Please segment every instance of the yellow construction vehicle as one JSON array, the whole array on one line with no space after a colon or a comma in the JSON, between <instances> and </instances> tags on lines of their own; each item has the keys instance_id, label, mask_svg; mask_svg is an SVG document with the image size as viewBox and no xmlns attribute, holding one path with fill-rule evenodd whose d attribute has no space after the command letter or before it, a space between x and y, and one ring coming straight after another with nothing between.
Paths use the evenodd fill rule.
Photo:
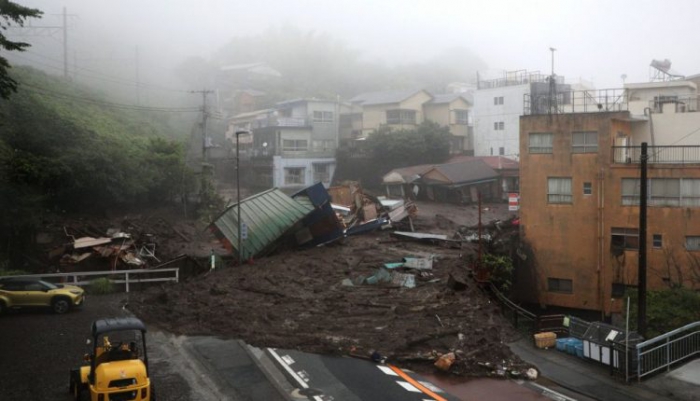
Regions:
<instances>
[{"instance_id":1,"label":"yellow construction vehicle","mask_svg":"<svg viewBox=\"0 0 700 401\"><path fill-rule=\"evenodd\" d=\"M93 322L91 337L87 343L92 345L91 353L85 355L86 366L70 370L70 392L76 401L88 400L93 401L155 401L154 389L149 376L145 325L138 319L134 317L101 319ZM111 342L109 336L113 336Z\"/></svg>"}]
</instances>

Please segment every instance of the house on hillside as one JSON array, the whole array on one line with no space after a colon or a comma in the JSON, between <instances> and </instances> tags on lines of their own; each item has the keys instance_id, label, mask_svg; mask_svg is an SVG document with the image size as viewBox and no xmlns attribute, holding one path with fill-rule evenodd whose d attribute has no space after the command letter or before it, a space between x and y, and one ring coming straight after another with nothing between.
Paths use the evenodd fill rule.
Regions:
<instances>
[{"instance_id":1,"label":"house on hillside","mask_svg":"<svg viewBox=\"0 0 700 401\"><path fill-rule=\"evenodd\" d=\"M397 90L365 93L353 97L341 110L340 137L344 145L351 148L368 137L373 132L383 127L389 127L396 130L407 129L414 129L424 121L432 121L448 128L452 136L450 152L454 154L471 153L472 149L470 108L471 103L465 94L445 94L433 95L424 90Z\"/></svg>"},{"instance_id":2,"label":"house on hillside","mask_svg":"<svg viewBox=\"0 0 700 401\"><path fill-rule=\"evenodd\" d=\"M433 168L435 164L427 164L394 169L382 177L382 183L385 188L387 197L392 198L416 198L420 189L419 182L423 174Z\"/></svg>"},{"instance_id":3,"label":"house on hillside","mask_svg":"<svg viewBox=\"0 0 700 401\"><path fill-rule=\"evenodd\" d=\"M551 114L529 108L520 119L520 211L521 237L531 248L534 258L529 258L529 266L519 272L517 294L521 301L564 307L599 311L608 316L622 311L625 291L638 285L639 241L645 241L648 259L647 284L649 289L661 289L679 285L700 289L698 280L700 252L700 136L687 134L700 125L700 114L692 107L681 107L681 103L693 105L699 99L692 82L670 81L626 85L628 91L619 91L620 96L610 97L610 90L587 94L588 99L594 99L595 111L576 105ZM640 190L641 142L648 142L648 191L643 195ZM640 238L639 221L641 196L647 196L647 238Z\"/></svg>"},{"instance_id":4,"label":"house on hillside","mask_svg":"<svg viewBox=\"0 0 700 401\"><path fill-rule=\"evenodd\" d=\"M456 93L454 94L442 94L434 95L432 100L423 104L424 119L438 123L439 125L448 127L452 136L450 147L450 154L473 154L472 127L470 109L472 108L472 104L467 98L465 94Z\"/></svg>"},{"instance_id":5,"label":"house on hillside","mask_svg":"<svg viewBox=\"0 0 700 401\"><path fill-rule=\"evenodd\" d=\"M326 188L330 185L336 166L335 156L338 140L338 102L317 99L294 99L276 104L273 109L241 114L230 119L230 124L235 130L242 129L251 131L250 146L245 148L241 146L241 158L246 163L246 180L250 186L261 188L276 187L291 192L310 186L320 181Z\"/></svg>"}]
</instances>

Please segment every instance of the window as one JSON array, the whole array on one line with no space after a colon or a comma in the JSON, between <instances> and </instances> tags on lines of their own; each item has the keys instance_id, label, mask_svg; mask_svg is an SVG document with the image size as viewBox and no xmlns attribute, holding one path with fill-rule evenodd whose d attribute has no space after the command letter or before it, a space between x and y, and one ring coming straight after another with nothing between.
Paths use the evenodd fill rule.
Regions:
<instances>
[{"instance_id":1,"label":"window","mask_svg":"<svg viewBox=\"0 0 700 401\"><path fill-rule=\"evenodd\" d=\"M626 249L631 250L639 250L639 234L637 228L619 228L613 227L611 230L611 248L614 254L619 255Z\"/></svg>"},{"instance_id":2,"label":"window","mask_svg":"<svg viewBox=\"0 0 700 401\"><path fill-rule=\"evenodd\" d=\"M639 205L640 191L640 179L634 178L622 178L621 188L622 196L622 205L628 206L635 205Z\"/></svg>"},{"instance_id":3,"label":"window","mask_svg":"<svg viewBox=\"0 0 700 401\"><path fill-rule=\"evenodd\" d=\"M330 169L328 164L314 164L314 182L319 182L326 183L330 182Z\"/></svg>"},{"instance_id":4,"label":"window","mask_svg":"<svg viewBox=\"0 0 700 401\"><path fill-rule=\"evenodd\" d=\"M412 110L402 110L387 110L386 113L387 124L416 124L416 111Z\"/></svg>"},{"instance_id":5,"label":"window","mask_svg":"<svg viewBox=\"0 0 700 401\"><path fill-rule=\"evenodd\" d=\"M24 291L43 291L45 288L41 283L37 282L29 282L31 283L27 283L24 289L26 290Z\"/></svg>"},{"instance_id":6,"label":"window","mask_svg":"<svg viewBox=\"0 0 700 401\"><path fill-rule=\"evenodd\" d=\"M689 251L700 251L700 236L686 236L686 249Z\"/></svg>"},{"instance_id":7,"label":"window","mask_svg":"<svg viewBox=\"0 0 700 401\"><path fill-rule=\"evenodd\" d=\"M700 207L700 179L681 179L681 205L691 207Z\"/></svg>"},{"instance_id":8,"label":"window","mask_svg":"<svg viewBox=\"0 0 700 401\"><path fill-rule=\"evenodd\" d=\"M591 195L592 193L592 183L588 182L584 182L583 185L583 194L586 195Z\"/></svg>"},{"instance_id":9,"label":"window","mask_svg":"<svg viewBox=\"0 0 700 401\"><path fill-rule=\"evenodd\" d=\"M573 293L573 283L571 279L548 278L548 292L555 292L571 294Z\"/></svg>"},{"instance_id":10,"label":"window","mask_svg":"<svg viewBox=\"0 0 700 401\"><path fill-rule=\"evenodd\" d=\"M494 130L504 130L504 122L494 122Z\"/></svg>"},{"instance_id":11,"label":"window","mask_svg":"<svg viewBox=\"0 0 700 401\"><path fill-rule=\"evenodd\" d=\"M455 114L455 124L458 125L468 125L469 121L469 115L468 110L454 110Z\"/></svg>"},{"instance_id":12,"label":"window","mask_svg":"<svg viewBox=\"0 0 700 401\"><path fill-rule=\"evenodd\" d=\"M285 168L285 184L289 185L298 184L304 184L304 178L305 168L301 167L297 167L295 168Z\"/></svg>"},{"instance_id":13,"label":"window","mask_svg":"<svg viewBox=\"0 0 700 401\"><path fill-rule=\"evenodd\" d=\"M282 144L282 151L288 152L292 152L307 151L308 149L308 140L283 139Z\"/></svg>"},{"instance_id":14,"label":"window","mask_svg":"<svg viewBox=\"0 0 700 401\"><path fill-rule=\"evenodd\" d=\"M675 179L655 178L650 180L649 185L649 193L650 197L648 202L649 206L680 206L680 198L681 190L680 179Z\"/></svg>"},{"instance_id":15,"label":"window","mask_svg":"<svg viewBox=\"0 0 700 401\"><path fill-rule=\"evenodd\" d=\"M598 153L598 132L572 132L572 153Z\"/></svg>"},{"instance_id":16,"label":"window","mask_svg":"<svg viewBox=\"0 0 700 401\"><path fill-rule=\"evenodd\" d=\"M572 178L560 178L548 178L548 203L553 204L572 204Z\"/></svg>"},{"instance_id":17,"label":"window","mask_svg":"<svg viewBox=\"0 0 700 401\"><path fill-rule=\"evenodd\" d=\"M504 147L499 147L499 155L503 155L505 154L505 150Z\"/></svg>"},{"instance_id":18,"label":"window","mask_svg":"<svg viewBox=\"0 0 700 401\"><path fill-rule=\"evenodd\" d=\"M538 153L543 154L552 153L553 149L553 133L529 133L529 153Z\"/></svg>"},{"instance_id":19,"label":"window","mask_svg":"<svg viewBox=\"0 0 700 401\"><path fill-rule=\"evenodd\" d=\"M653 234L652 237L652 247L655 248L659 249L662 248L662 235L660 234Z\"/></svg>"},{"instance_id":20,"label":"window","mask_svg":"<svg viewBox=\"0 0 700 401\"><path fill-rule=\"evenodd\" d=\"M503 105L504 103L504 97L502 96L498 97L494 97L494 105Z\"/></svg>"},{"instance_id":21,"label":"window","mask_svg":"<svg viewBox=\"0 0 700 401\"><path fill-rule=\"evenodd\" d=\"M313 121L315 122L328 123L333 122L333 112L329 111L313 111Z\"/></svg>"},{"instance_id":22,"label":"window","mask_svg":"<svg viewBox=\"0 0 700 401\"><path fill-rule=\"evenodd\" d=\"M313 141L312 142L312 147L314 151L322 151L333 150L335 147L335 141L333 140L315 140Z\"/></svg>"}]
</instances>

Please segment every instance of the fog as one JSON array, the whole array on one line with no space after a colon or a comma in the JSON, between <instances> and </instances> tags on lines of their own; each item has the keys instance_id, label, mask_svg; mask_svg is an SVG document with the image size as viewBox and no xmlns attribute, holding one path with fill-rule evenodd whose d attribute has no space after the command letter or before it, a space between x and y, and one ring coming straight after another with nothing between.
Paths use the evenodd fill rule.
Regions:
<instances>
[{"instance_id":1,"label":"fog","mask_svg":"<svg viewBox=\"0 0 700 401\"><path fill-rule=\"evenodd\" d=\"M623 73L627 83L648 81L651 59L671 59L674 69L686 75L700 73L700 53L695 51L695 24L700 4L692 0L671 2L634 0L614 1L486 1L440 0L413 2L402 0L261 0L249 2L225 0L118 0L18 0L21 4L42 9L45 18L33 21L33 25L60 25L62 8L69 12L69 64L74 73L102 73L134 80L137 74L140 82L180 89L196 89L174 71L192 56L214 65L222 63L221 49L234 38L253 37L285 27L341 43L364 63L380 65L388 69L409 65L437 65L456 47L469 54L461 59L473 65L451 66L464 69L464 79L474 81L476 69L488 77L496 77L505 70L538 70L548 73L551 67L550 47L554 47L554 70L569 82L590 81L598 88L621 87ZM11 58L16 63L30 63L56 74L62 74L62 35L23 37L34 46L20 58ZM230 57L238 62L252 62L260 60ZM303 54L303 49L286 49L292 52Z\"/></svg>"}]
</instances>

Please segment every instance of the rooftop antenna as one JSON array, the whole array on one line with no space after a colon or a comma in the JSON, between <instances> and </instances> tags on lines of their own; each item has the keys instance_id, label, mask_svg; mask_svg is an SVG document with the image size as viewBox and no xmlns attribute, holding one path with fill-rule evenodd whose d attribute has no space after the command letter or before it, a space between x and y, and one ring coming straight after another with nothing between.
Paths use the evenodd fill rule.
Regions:
<instances>
[{"instance_id":1,"label":"rooftop antenna","mask_svg":"<svg viewBox=\"0 0 700 401\"><path fill-rule=\"evenodd\" d=\"M558 49L551 47L549 49L551 53L551 74L549 78L549 98L548 96L549 114L556 113L557 109L556 98L557 94L556 93L556 82L554 70L554 52Z\"/></svg>"},{"instance_id":2,"label":"rooftop antenna","mask_svg":"<svg viewBox=\"0 0 700 401\"><path fill-rule=\"evenodd\" d=\"M551 53L551 75L554 76L554 52L558 49L551 47L549 49Z\"/></svg>"},{"instance_id":3,"label":"rooftop antenna","mask_svg":"<svg viewBox=\"0 0 700 401\"><path fill-rule=\"evenodd\" d=\"M623 87L624 87L627 76L627 75L623 73L621 76L622 81L623 85Z\"/></svg>"}]
</instances>

